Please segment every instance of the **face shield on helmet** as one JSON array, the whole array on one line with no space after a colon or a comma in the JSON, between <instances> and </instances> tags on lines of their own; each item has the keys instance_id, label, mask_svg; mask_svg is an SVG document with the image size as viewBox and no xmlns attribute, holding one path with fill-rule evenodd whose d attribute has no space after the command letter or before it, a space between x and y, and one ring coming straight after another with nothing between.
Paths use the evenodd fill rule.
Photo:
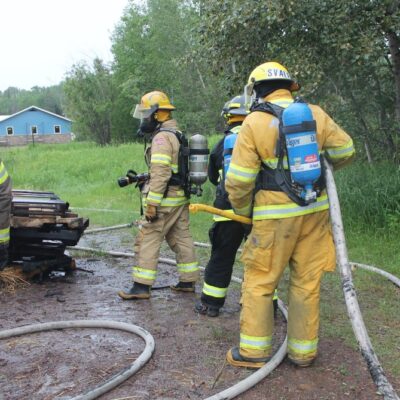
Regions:
<instances>
[{"instance_id":1,"label":"face shield on helmet","mask_svg":"<svg viewBox=\"0 0 400 400\"><path fill-rule=\"evenodd\" d=\"M140 120L148 118L158 109L158 105L154 105L149 108L144 108L142 104L136 104L136 105L132 112L132 117Z\"/></svg>"},{"instance_id":2,"label":"face shield on helmet","mask_svg":"<svg viewBox=\"0 0 400 400\"><path fill-rule=\"evenodd\" d=\"M132 113L133 118L140 119L145 119L150 117L153 113L159 109L166 110L175 110L175 107L171 104L169 99L167 95L160 91L155 91L145 94L141 99L141 103L136 105Z\"/></svg>"}]
</instances>

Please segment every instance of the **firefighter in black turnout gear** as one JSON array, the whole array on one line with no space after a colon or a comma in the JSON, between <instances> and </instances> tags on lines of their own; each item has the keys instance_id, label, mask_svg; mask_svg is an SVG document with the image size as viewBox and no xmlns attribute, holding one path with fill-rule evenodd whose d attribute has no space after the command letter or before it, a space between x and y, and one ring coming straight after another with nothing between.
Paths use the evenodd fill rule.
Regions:
<instances>
[{"instance_id":1,"label":"firefighter in black turnout gear","mask_svg":"<svg viewBox=\"0 0 400 400\"><path fill-rule=\"evenodd\" d=\"M212 247L210 259L205 269L204 282L201 296L201 300L196 303L195 307L195 311L201 314L205 314L210 317L217 317L219 314L219 310L224 304L231 277L236 254L242 240L246 237L252 227L220 216L214 215L214 223L209 231L209 235ZM244 102L244 96L236 96L225 104L221 114L226 120L227 128L222 139L213 148L210 155L208 170L208 176L210 181L217 186L214 204L216 208L233 211L228 199L228 195L225 190L224 180L225 176L224 169L224 142L227 137L232 134L238 134L241 126L247 114L247 112ZM229 150L225 149L225 162L227 161L227 157Z\"/></svg>"}]
</instances>

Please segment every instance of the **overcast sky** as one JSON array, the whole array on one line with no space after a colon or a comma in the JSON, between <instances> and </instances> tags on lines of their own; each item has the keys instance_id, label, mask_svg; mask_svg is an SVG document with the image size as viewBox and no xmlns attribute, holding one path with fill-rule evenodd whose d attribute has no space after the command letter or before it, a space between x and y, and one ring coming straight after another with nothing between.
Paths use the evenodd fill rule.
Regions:
<instances>
[{"instance_id":1,"label":"overcast sky","mask_svg":"<svg viewBox=\"0 0 400 400\"><path fill-rule=\"evenodd\" d=\"M112 60L110 36L115 25L120 19L129 0L5 0L0 2L0 90L3 91L11 86L29 90L34 86L49 86L58 84L74 63L83 60L91 62L96 56L107 62Z\"/></svg>"}]
</instances>

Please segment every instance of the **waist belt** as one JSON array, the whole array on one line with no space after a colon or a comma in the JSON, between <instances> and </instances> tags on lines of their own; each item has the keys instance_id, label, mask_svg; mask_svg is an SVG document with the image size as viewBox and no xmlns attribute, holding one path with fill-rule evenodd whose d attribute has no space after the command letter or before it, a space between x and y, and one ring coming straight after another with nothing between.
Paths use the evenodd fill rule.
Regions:
<instances>
[{"instance_id":1,"label":"waist belt","mask_svg":"<svg viewBox=\"0 0 400 400\"><path fill-rule=\"evenodd\" d=\"M255 186L255 192L258 192L260 190L264 190L281 192L283 191L279 185L277 183L275 179L275 172L273 169L267 168L269 169L263 169L258 173ZM286 174L288 179L291 180L290 175L288 171L285 171L285 175Z\"/></svg>"},{"instance_id":2,"label":"waist belt","mask_svg":"<svg viewBox=\"0 0 400 400\"><path fill-rule=\"evenodd\" d=\"M255 194L260 190L266 190L270 191L283 192L282 188L277 184L275 177L275 170L267 167L263 166L263 169L259 171L256 181L255 188ZM314 187L317 192L317 196L319 196L322 190L326 189L326 184L324 174L321 174L318 180L314 183ZM288 169L284 171L288 181L291 181L291 177Z\"/></svg>"},{"instance_id":3,"label":"waist belt","mask_svg":"<svg viewBox=\"0 0 400 400\"><path fill-rule=\"evenodd\" d=\"M183 184L182 179L179 173L172 173L172 175L169 181L168 182L168 186L179 186L183 187Z\"/></svg>"}]
</instances>

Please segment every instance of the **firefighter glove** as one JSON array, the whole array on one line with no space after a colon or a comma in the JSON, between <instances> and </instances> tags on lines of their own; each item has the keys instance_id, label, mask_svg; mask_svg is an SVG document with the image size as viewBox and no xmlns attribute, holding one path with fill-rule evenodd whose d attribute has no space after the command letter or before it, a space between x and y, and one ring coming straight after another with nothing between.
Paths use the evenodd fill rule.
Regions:
<instances>
[{"instance_id":1,"label":"firefighter glove","mask_svg":"<svg viewBox=\"0 0 400 400\"><path fill-rule=\"evenodd\" d=\"M155 221L158 217L157 216L157 207L153 205L147 205L145 213L145 217L146 221L151 222Z\"/></svg>"}]
</instances>

